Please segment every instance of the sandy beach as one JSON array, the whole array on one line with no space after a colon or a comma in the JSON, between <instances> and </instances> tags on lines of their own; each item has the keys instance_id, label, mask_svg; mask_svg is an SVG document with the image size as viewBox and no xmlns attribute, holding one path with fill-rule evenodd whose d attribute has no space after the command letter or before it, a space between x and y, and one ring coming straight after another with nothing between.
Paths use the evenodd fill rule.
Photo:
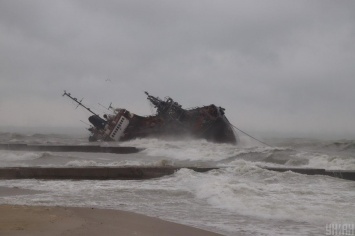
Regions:
<instances>
[{"instance_id":1,"label":"sandy beach","mask_svg":"<svg viewBox=\"0 0 355 236\"><path fill-rule=\"evenodd\" d=\"M169 222L156 218L124 211L89 208L57 207L35 206L9 205L0 205L0 235L24 235L28 236L49 235L93 235L97 235L152 236L162 235L179 236L193 235L198 236L217 236L218 234L195 228L175 223Z\"/></svg>"}]
</instances>

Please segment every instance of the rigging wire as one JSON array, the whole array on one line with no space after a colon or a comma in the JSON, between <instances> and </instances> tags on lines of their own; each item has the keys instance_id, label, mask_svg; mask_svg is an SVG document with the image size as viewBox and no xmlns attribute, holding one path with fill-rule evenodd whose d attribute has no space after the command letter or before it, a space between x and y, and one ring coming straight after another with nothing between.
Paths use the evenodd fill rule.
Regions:
<instances>
[{"instance_id":1,"label":"rigging wire","mask_svg":"<svg viewBox=\"0 0 355 236\"><path fill-rule=\"evenodd\" d=\"M258 139L252 136L238 128L229 122L230 125L235 129L246 135L251 138L259 142L260 143L265 145L269 147L274 147L270 145L262 141L261 141Z\"/></svg>"}]
</instances>

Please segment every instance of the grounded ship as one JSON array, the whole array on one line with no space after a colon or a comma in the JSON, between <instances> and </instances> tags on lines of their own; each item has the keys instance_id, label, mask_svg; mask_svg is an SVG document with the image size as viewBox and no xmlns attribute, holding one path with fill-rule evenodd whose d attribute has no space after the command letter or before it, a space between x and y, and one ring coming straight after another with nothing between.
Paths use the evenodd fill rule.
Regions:
<instances>
[{"instance_id":1,"label":"grounded ship","mask_svg":"<svg viewBox=\"0 0 355 236\"><path fill-rule=\"evenodd\" d=\"M105 114L102 118L75 98L70 95L65 90L63 96L67 96L93 114L89 118L89 122L93 125L88 130L92 133L88 141L126 141L131 139L148 137L165 138L175 137L182 138L188 136L195 138L204 139L214 142L223 143L237 144L237 137L234 132L232 126L226 117L224 108L213 105L205 106L189 109L182 109L184 108L168 96L165 100L152 96L146 91L147 98L156 109L156 115L148 116L140 116L132 113L125 109L114 109L110 106L113 113L109 115Z\"/></svg>"}]
</instances>

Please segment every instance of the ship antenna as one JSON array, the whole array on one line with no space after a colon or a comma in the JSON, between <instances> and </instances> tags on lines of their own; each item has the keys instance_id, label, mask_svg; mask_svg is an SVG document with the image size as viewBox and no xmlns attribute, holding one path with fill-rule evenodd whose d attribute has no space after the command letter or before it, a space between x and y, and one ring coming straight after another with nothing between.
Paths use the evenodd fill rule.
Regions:
<instances>
[{"instance_id":1,"label":"ship antenna","mask_svg":"<svg viewBox=\"0 0 355 236\"><path fill-rule=\"evenodd\" d=\"M91 113L99 117L99 115L94 112L89 108L85 106L82 102L83 99L82 98L79 102L77 98L73 97L72 97L70 93L67 93L64 89L64 92L62 96L65 97L63 96L67 96L71 99L78 104L77 107L80 106L84 108L90 112Z\"/></svg>"},{"instance_id":2,"label":"ship antenna","mask_svg":"<svg viewBox=\"0 0 355 236\"><path fill-rule=\"evenodd\" d=\"M82 120L79 120L86 125L90 126L91 127L93 126L87 123Z\"/></svg>"},{"instance_id":3,"label":"ship antenna","mask_svg":"<svg viewBox=\"0 0 355 236\"><path fill-rule=\"evenodd\" d=\"M111 110L113 110L112 103L113 102L110 103L108 108L103 105L99 103L98 104L104 108L110 111Z\"/></svg>"},{"instance_id":4,"label":"ship antenna","mask_svg":"<svg viewBox=\"0 0 355 236\"><path fill-rule=\"evenodd\" d=\"M109 108L108 108L103 105L99 103L98 102L99 105L107 110L109 110Z\"/></svg>"},{"instance_id":5,"label":"ship antenna","mask_svg":"<svg viewBox=\"0 0 355 236\"><path fill-rule=\"evenodd\" d=\"M75 110L76 109L80 106L78 105L83 101L83 97L79 102L80 103L76 106Z\"/></svg>"}]
</instances>

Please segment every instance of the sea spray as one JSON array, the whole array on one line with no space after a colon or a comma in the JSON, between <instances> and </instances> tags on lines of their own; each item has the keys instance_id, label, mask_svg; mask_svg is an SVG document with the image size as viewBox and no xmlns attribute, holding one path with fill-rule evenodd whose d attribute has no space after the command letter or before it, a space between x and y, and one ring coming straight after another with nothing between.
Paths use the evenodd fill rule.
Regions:
<instances>
[{"instance_id":1,"label":"sea spray","mask_svg":"<svg viewBox=\"0 0 355 236\"><path fill-rule=\"evenodd\" d=\"M232 145L211 143L201 140L167 141L145 138L122 143L101 143L107 146L134 146L146 149L136 154L80 153L64 153L0 151L0 166L45 166L50 165L55 167L86 166L203 166L221 167L219 169L200 174L184 168L169 176L148 180L123 181L117 180L98 181L86 180L81 181L61 180L54 181L44 180L0 180L0 186L43 191L35 194L0 197L0 204L55 205L78 206L128 210L206 229L228 235L323 235L327 224L343 222L355 222L355 191L353 182L320 175L310 176L287 172L282 173L265 170L263 166L324 168L331 169L353 169L354 157L351 141L341 142L307 141L298 139L286 140L278 143L273 147ZM45 145L48 141L62 144L74 144L89 145L82 139L71 139L45 135L27 136L0 135L3 140L16 138L27 143L37 142Z\"/></svg>"}]
</instances>

